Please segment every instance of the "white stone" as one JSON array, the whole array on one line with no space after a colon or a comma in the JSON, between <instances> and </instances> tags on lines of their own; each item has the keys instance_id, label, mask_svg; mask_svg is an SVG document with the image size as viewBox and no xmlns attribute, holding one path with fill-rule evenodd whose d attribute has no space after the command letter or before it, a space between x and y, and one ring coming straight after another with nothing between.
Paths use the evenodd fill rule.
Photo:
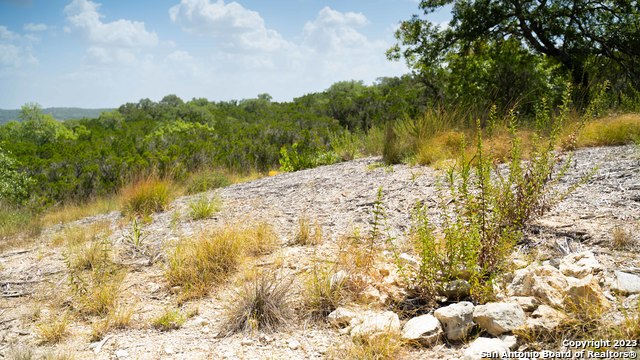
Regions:
<instances>
[{"instance_id":1,"label":"white stone","mask_svg":"<svg viewBox=\"0 0 640 360\"><path fill-rule=\"evenodd\" d=\"M564 313L546 305L540 305L531 315L531 317L527 321L526 327L531 329L535 331L549 331L554 329L567 317Z\"/></svg>"},{"instance_id":2,"label":"white stone","mask_svg":"<svg viewBox=\"0 0 640 360\"><path fill-rule=\"evenodd\" d=\"M509 351L509 347L500 339L479 337L471 343L469 347L464 351L464 360L473 360L496 359L500 359L502 354ZM497 356L482 356L482 354L494 354Z\"/></svg>"},{"instance_id":3,"label":"white stone","mask_svg":"<svg viewBox=\"0 0 640 360\"><path fill-rule=\"evenodd\" d=\"M386 312L369 314L363 318L362 323L355 325L351 331L351 337L371 338L383 334L391 334L400 332L400 322L397 314L387 310Z\"/></svg>"},{"instance_id":4,"label":"white stone","mask_svg":"<svg viewBox=\"0 0 640 360\"><path fill-rule=\"evenodd\" d=\"M539 305L539 303L536 298L532 297L520 296L516 296L514 297L508 298L507 301L510 302L518 304L525 312L532 312L536 310Z\"/></svg>"},{"instance_id":5,"label":"white stone","mask_svg":"<svg viewBox=\"0 0 640 360\"><path fill-rule=\"evenodd\" d=\"M434 316L439 320L448 339L453 341L457 341L466 339L473 325L473 315L474 307L472 303L468 302L462 302L439 308L434 312Z\"/></svg>"},{"instance_id":6,"label":"white stone","mask_svg":"<svg viewBox=\"0 0 640 360\"><path fill-rule=\"evenodd\" d=\"M503 335L499 337L500 341L501 339L509 349L514 350L517 348L517 337L513 335Z\"/></svg>"},{"instance_id":7,"label":"white stone","mask_svg":"<svg viewBox=\"0 0 640 360\"><path fill-rule=\"evenodd\" d=\"M297 340L293 339L288 342L288 347L292 350L296 350L300 348L301 344Z\"/></svg>"},{"instance_id":8,"label":"white stone","mask_svg":"<svg viewBox=\"0 0 640 360\"><path fill-rule=\"evenodd\" d=\"M420 262L414 257L406 253L401 253L398 257L398 261L400 265L405 266L411 266L417 268L420 266Z\"/></svg>"},{"instance_id":9,"label":"white stone","mask_svg":"<svg viewBox=\"0 0 640 360\"><path fill-rule=\"evenodd\" d=\"M560 270L564 275L574 277L579 279L598 272L602 271L603 267L591 251L582 251L584 252L570 254L564 257L561 261L559 267Z\"/></svg>"},{"instance_id":10,"label":"white stone","mask_svg":"<svg viewBox=\"0 0 640 360\"><path fill-rule=\"evenodd\" d=\"M565 301L566 304L572 306L582 306L586 305L593 306L603 309L606 309L610 307L610 303L603 294L603 291L598 282L593 275L589 275L576 282L571 283L566 293L567 295Z\"/></svg>"},{"instance_id":11,"label":"white stone","mask_svg":"<svg viewBox=\"0 0 640 360\"><path fill-rule=\"evenodd\" d=\"M439 320L432 315L420 315L422 316L415 317L409 320L404 326L402 332L402 339L409 341L418 342L426 346L430 346L436 343L442 335L443 331Z\"/></svg>"},{"instance_id":12,"label":"white stone","mask_svg":"<svg viewBox=\"0 0 640 360\"><path fill-rule=\"evenodd\" d=\"M340 328L344 327L350 324L354 318L358 318L358 313L354 310L342 307L339 307L332 312L327 316L327 320L332 326Z\"/></svg>"},{"instance_id":13,"label":"white stone","mask_svg":"<svg viewBox=\"0 0 640 360\"><path fill-rule=\"evenodd\" d=\"M525 324L526 316L523 310L518 304L510 303L486 303L488 304L476 306L473 313L473 321L490 334L496 336L512 331L519 328Z\"/></svg>"},{"instance_id":14,"label":"white stone","mask_svg":"<svg viewBox=\"0 0 640 360\"><path fill-rule=\"evenodd\" d=\"M635 294L640 293L640 276L633 274L620 271L614 271L615 278L611 287L613 291L623 294Z\"/></svg>"},{"instance_id":15,"label":"white stone","mask_svg":"<svg viewBox=\"0 0 640 360\"><path fill-rule=\"evenodd\" d=\"M129 355L128 351L124 349L120 349L115 351L115 355L117 359L124 359L128 357L129 357Z\"/></svg>"}]
</instances>

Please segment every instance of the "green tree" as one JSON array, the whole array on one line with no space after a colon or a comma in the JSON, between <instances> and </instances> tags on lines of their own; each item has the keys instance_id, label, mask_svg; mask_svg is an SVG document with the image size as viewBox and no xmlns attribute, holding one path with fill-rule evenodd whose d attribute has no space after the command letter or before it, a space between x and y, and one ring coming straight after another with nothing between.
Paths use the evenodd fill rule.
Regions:
<instances>
[{"instance_id":1,"label":"green tree","mask_svg":"<svg viewBox=\"0 0 640 360\"><path fill-rule=\"evenodd\" d=\"M33 181L24 173L18 169L18 165L14 158L7 152L0 148L0 205L22 205L29 199L29 190L33 183Z\"/></svg>"},{"instance_id":2,"label":"green tree","mask_svg":"<svg viewBox=\"0 0 640 360\"><path fill-rule=\"evenodd\" d=\"M32 103L23 105L19 116L22 121L19 132L19 136L32 141L37 145L42 145L66 139L75 139L75 134L61 123L57 121L50 115L42 113L41 107L37 104Z\"/></svg>"},{"instance_id":3,"label":"green tree","mask_svg":"<svg viewBox=\"0 0 640 360\"><path fill-rule=\"evenodd\" d=\"M544 55L557 61L570 76L575 84L584 91L590 83L591 64L616 63L619 76L624 77L637 88L640 83L640 8L636 0L606 0L602 1L580 0L507 0L501 1L477 0L422 0L418 6L427 15L447 5L452 6L452 20L444 27L415 15L409 20L403 21L396 33L398 43L388 51L388 57L395 60L404 57L410 66L422 72L443 64L450 53L465 54L475 41L499 41L512 38L520 42L522 47L535 53Z\"/></svg>"}]
</instances>

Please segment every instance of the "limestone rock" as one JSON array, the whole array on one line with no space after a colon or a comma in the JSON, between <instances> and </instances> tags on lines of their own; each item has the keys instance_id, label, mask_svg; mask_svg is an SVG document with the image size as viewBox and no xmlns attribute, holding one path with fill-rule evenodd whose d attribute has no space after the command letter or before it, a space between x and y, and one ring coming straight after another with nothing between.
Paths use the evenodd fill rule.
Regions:
<instances>
[{"instance_id":1,"label":"limestone rock","mask_svg":"<svg viewBox=\"0 0 640 360\"><path fill-rule=\"evenodd\" d=\"M552 266L548 265L543 265L538 267L531 266L517 271L512 282L507 289L510 295L515 296L534 296L542 302L555 307L560 307L563 305L564 291L569 287L569 282L565 276L559 270Z\"/></svg>"},{"instance_id":2,"label":"limestone rock","mask_svg":"<svg viewBox=\"0 0 640 360\"><path fill-rule=\"evenodd\" d=\"M464 360L472 360L495 359L500 359L502 354L509 351L509 347L500 339L479 337L471 343L469 347L464 352ZM485 354L485 356L481 355Z\"/></svg>"},{"instance_id":3,"label":"limestone rock","mask_svg":"<svg viewBox=\"0 0 640 360\"><path fill-rule=\"evenodd\" d=\"M503 335L499 337L500 341L501 339L509 349L514 350L517 348L517 342L518 344L517 337L513 335Z\"/></svg>"},{"instance_id":4,"label":"limestone rock","mask_svg":"<svg viewBox=\"0 0 640 360\"><path fill-rule=\"evenodd\" d=\"M434 316L439 320L448 339L453 341L457 341L466 339L473 325L473 315L474 307L472 303L468 302L461 302L437 309L434 313Z\"/></svg>"},{"instance_id":5,"label":"limestone rock","mask_svg":"<svg viewBox=\"0 0 640 360\"><path fill-rule=\"evenodd\" d=\"M560 270L564 275L574 277L580 279L598 272L602 271L603 267L591 251L584 251L579 253L570 254L564 257L561 261L559 267Z\"/></svg>"},{"instance_id":6,"label":"limestone rock","mask_svg":"<svg viewBox=\"0 0 640 360\"><path fill-rule=\"evenodd\" d=\"M414 257L406 253L401 253L398 257L398 261L400 265L405 266L409 266L417 268L420 266L420 262Z\"/></svg>"},{"instance_id":7,"label":"limestone rock","mask_svg":"<svg viewBox=\"0 0 640 360\"><path fill-rule=\"evenodd\" d=\"M520 296L516 296L514 297L508 298L507 301L510 302L518 304L525 312L532 312L536 310L539 305L539 303L536 298L532 297Z\"/></svg>"},{"instance_id":8,"label":"limestone rock","mask_svg":"<svg viewBox=\"0 0 640 360\"><path fill-rule=\"evenodd\" d=\"M471 286L469 282L465 280L459 279L458 280L450 281L445 285L444 294L448 299L459 300L468 297L470 294Z\"/></svg>"},{"instance_id":9,"label":"limestone rock","mask_svg":"<svg viewBox=\"0 0 640 360\"><path fill-rule=\"evenodd\" d=\"M327 321L335 327L341 328L346 326L350 324L354 318L357 318L359 314L354 310L342 307L340 307L331 312L327 317Z\"/></svg>"},{"instance_id":10,"label":"limestone rock","mask_svg":"<svg viewBox=\"0 0 640 360\"><path fill-rule=\"evenodd\" d=\"M640 293L640 276L633 274L625 272L619 271L614 271L615 278L611 288L614 291L623 294L635 294Z\"/></svg>"},{"instance_id":11,"label":"limestone rock","mask_svg":"<svg viewBox=\"0 0 640 360\"><path fill-rule=\"evenodd\" d=\"M531 315L531 317L527 320L526 327L531 329L535 331L548 331L552 330L558 326L567 317L564 313L546 305L540 305Z\"/></svg>"},{"instance_id":12,"label":"limestone rock","mask_svg":"<svg viewBox=\"0 0 640 360\"><path fill-rule=\"evenodd\" d=\"M473 313L473 321L477 323L481 328L487 331L490 335L497 336L514 330L525 324L526 316L523 310L519 305L512 303L486 303L488 304L476 306Z\"/></svg>"},{"instance_id":13,"label":"limestone rock","mask_svg":"<svg viewBox=\"0 0 640 360\"><path fill-rule=\"evenodd\" d=\"M354 337L370 338L379 335L387 333L400 333L400 322L397 314L390 311L385 312L368 314L363 318L361 323L353 327L350 334Z\"/></svg>"},{"instance_id":14,"label":"limestone rock","mask_svg":"<svg viewBox=\"0 0 640 360\"><path fill-rule=\"evenodd\" d=\"M422 316L415 317L409 320L404 326L402 332L402 338L405 340L418 342L426 346L430 346L436 343L441 336L443 331L439 321L432 315L420 315Z\"/></svg>"},{"instance_id":15,"label":"limestone rock","mask_svg":"<svg viewBox=\"0 0 640 360\"><path fill-rule=\"evenodd\" d=\"M599 308L606 309L610 307L610 303L603 294L603 291L599 284L593 275L589 275L584 278L574 283L570 284L565 301L566 304L570 306L584 306L582 305L594 306Z\"/></svg>"}]
</instances>

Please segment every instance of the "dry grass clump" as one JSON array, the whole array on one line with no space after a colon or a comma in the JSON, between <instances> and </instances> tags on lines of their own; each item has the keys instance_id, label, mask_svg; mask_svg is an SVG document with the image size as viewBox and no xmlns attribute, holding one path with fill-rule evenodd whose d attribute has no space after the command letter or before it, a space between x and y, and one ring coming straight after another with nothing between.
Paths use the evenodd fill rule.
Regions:
<instances>
[{"instance_id":1,"label":"dry grass clump","mask_svg":"<svg viewBox=\"0 0 640 360\"><path fill-rule=\"evenodd\" d=\"M74 226L66 227L52 238L51 245L56 246L66 245L69 246L78 246L84 244L92 239L96 239L99 237L107 237L111 234L110 221L99 221L86 226Z\"/></svg>"},{"instance_id":2,"label":"dry grass clump","mask_svg":"<svg viewBox=\"0 0 640 360\"><path fill-rule=\"evenodd\" d=\"M307 275L304 282L303 295L305 312L315 319L322 319L338 307L344 304L349 298L346 279L340 277L340 275L336 275L335 267L331 266L323 266L316 263L311 271Z\"/></svg>"},{"instance_id":3,"label":"dry grass clump","mask_svg":"<svg viewBox=\"0 0 640 360\"><path fill-rule=\"evenodd\" d=\"M107 316L94 322L91 326L92 331L91 334L91 340L92 342L101 340L111 329L124 329L130 326L133 313L133 308L119 307L118 308L111 310Z\"/></svg>"},{"instance_id":4,"label":"dry grass clump","mask_svg":"<svg viewBox=\"0 0 640 360\"><path fill-rule=\"evenodd\" d=\"M168 207L171 199L171 190L172 186L170 182L166 180L161 180L151 177L136 182L124 188L121 194L122 203L121 210L124 214L135 216L148 216L155 212L162 211Z\"/></svg>"},{"instance_id":5,"label":"dry grass clump","mask_svg":"<svg viewBox=\"0 0 640 360\"><path fill-rule=\"evenodd\" d=\"M577 147L608 146L631 144L640 142L640 114L627 114L619 116L600 119L587 122L577 138Z\"/></svg>"},{"instance_id":6,"label":"dry grass clump","mask_svg":"<svg viewBox=\"0 0 640 360\"><path fill-rule=\"evenodd\" d=\"M151 324L153 327L161 331L168 331L180 328L186 322L187 316L183 314L177 309L166 309L161 315L153 320Z\"/></svg>"},{"instance_id":7,"label":"dry grass clump","mask_svg":"<svg viewBox=\"0 0 640 360\"><path fill-rule=\"evenodd\" d=\"M421 141L418 146L416 157L416 163L423 165L430 165L442 160L454 158L456 155L465 144L465 135L463 132L451 130L439 133L431 138Z\"/></svg>"},{"instance_id":8,"label":"dry grass clump","mask_svg":"<svg viewBox=\"0 0 640 360\"><path fill-rule=\"evenodd\" d=\"M74 309L85 315L107 316L117 308L117 301L124 274L113 261L111 255L111 245L107 240L95 239L88 243L69 247L65 260L67 268Z\"/></svg>"},{"instance_id":9,"label":"dry grass clump","mask_svg":"<svg viewBox=\"0 0 640 360\"><path fill-rule=\"evenodd\" d=\"M636 242L634 241L633 232L621 226L615 226L612 231L612 236L611 243L613 248L622 250L632 248Z\"/></svg>"},{"instance_id":10,"label":"dry grass clump","mask_svg":"<svg viewBox=\"0 0 640 360\"><path fill-rule=\"evenodd\" d=\"M277 237L271 226L265 223L258 223L252 226L244 227L237 225L229 225L201 235L194 239L182 239L168 255L168 266L165 273L169 286L179 286L181 290L181 302L206 295L211 286L226 280L229 275L238 269L242 259L246 255L261 255L271 252L277 244Z\"/></svg>"},{"instance_id":11,"label":"dry grass clump","mask_svg":"<svg viewBox=\"0 0 640 360\"><path fill-rule=\"evenodd\" d=\"M271 225L265 222L259 222L240 230L239 236L246 254L253 256L265 255L271 253L278 245L278 237Z\"/></svg>"},{"instance_id":12,"label":"dry grass clump","mask_svg":"<svg viewBox=\"0 0 640 360\"><path fill-rule=\"evenodd\" d=\"M118 199L114 196L110 197L98 198L83 204L67 204L48 210L42 217L42 221L45 226L50 226L61 223L63 224L87 217L110 212L118 209Z\"/></svg>"},{"instance_id":13,"label":"dry grass clump","mask_svg":"<svg viewBox=\"0 0 640 360\"><path fill-rule=\"evenodd\" d=\"M41 231L43 226L40 217L35 214L30 210L5 206L0 204L0 253L17 246L24 246L27 241L32 241ZM19 235L21 234L26 235L25 237Z\"/></svg>"},{"instance_id":14,"label":"dry grass clump","mask_svg":"<svg viewBox=\"0 0 640 360\"><path fill-rule=\"evenodd\" d=\"M205 219L211 217L214 213L219 212L222 206L221 200L217 196L210 200L206 195L202 195L188 205L189 207L189 215L192 220L198 220Z\"/></svg>"},{"instance_id":15,"label":"dry grass clump","mask_svg":"<svg viewBox=\"0 0 640 360\"><path fill-rule=\"evenodd\" d=\"M318 245L322 243L323 237L322 231L322 227L316 219L313 225L313 232L308 216L304 215L298 219L299 226L294 239L294 244L306 246L307 245Z\"/></svg>"},{"instance_id":16,"label":"dry grass clump","mask_svg":"<svg viewBox=\"0 0 640 360\"><path fill-rule=\"evenodd\" d=\"M354 339L345 346L337 346L329 350L327 355L327 359L334 360L394 360L402 357L405 351L403 342L397 334L382 334L369 338L358 338Z\"/></svg>"},{"instance_id":17,"label":"dry grass clump","mask_svg":"<svg viewBox=\"0 0 640 360\"><path fill-rule=\"evenodd\" d=\"M43 321L36 325L37 332L41 343L46 344L55 344L60 342L69 335L69 321L66 314L62 315L57 314L49 317L49 319Z\"/></svg>"},{"instance_id":18,"label":"dry grass clump","mask_svg":"<svg viewBox=\"0 0 640 360\"><path fill-rule=\"evenodd\" d=\"M241 332L264 331L272 332L287 324L293 313L290 298L290 290L293 281L266 274L260 274L254 279L246 283L237 293L227 310L222 333L228 336L235 333Z\"/></svg>"}]
</instances>

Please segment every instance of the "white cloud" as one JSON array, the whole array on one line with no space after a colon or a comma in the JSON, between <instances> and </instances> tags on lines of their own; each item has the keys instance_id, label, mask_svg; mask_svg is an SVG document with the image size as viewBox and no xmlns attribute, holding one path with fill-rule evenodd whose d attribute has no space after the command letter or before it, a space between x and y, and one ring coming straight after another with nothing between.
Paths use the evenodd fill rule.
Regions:
<instances>
[{"instance_id":1,"label":"white cloud","mask_svg":"<svg viewBox=\"0 0 640 360\"><path fill-rule=\"evenodd\" d=\"M213 37L225 48L255 49L269 51L276 51L289 45L276 30L268 29L265 25L264 20L259 13L245 8L237 2L232 2L225 4L224 0L213 2L209 0L181 0L180 4L171 7L168 14L173 22L179 24L184 30L193 33Z\"/></svg>"},{"instance_id":2,"label":"white cloud","mask_svg":"<svg viewBox=\"0 0 640 360\"><path fill-rule=\"evenodd\" d=\"M31 23L26 23L28 24L24 24L23 29L26 31L35 32L39 32L44 31L48 29L48 27L46 24L38 23L39 24Z\"/></svg>"},{"instance_id":3,"label":"white cloud","mask_svg":"<svg viewBox=\"0 0 640 360\"><path fill-rule=\"evenodd\" d=\"M10 30L4 26L0 26L0 67L5 68L3 67L13 68L20 67L26 64L33 64L37 63L37 59L32 55L32 44L38 41L38 38L32 35L20 35Z\"/></svg>"},{"instance_id":4,"label":"white cloud","mask_svg":"<svg viewBox=\"0 0 640 360\"><path fill-rule=\"evenodd\" d=\"M19 39L19 35L11 31L6 27L4 26L0 26L0 40L9 41L13 41Z\"/></svg>"},{"instance_id":5,"label":"white cloud","mask_svg":"<svg viewBox=\"0 0 640 360\"><path fill-rule=\"evenodd\" d=\"M159 42L158 37L155 33L147 31L143 22L134 21L121 19L110 22L102 22L103 15L98 12L101 5L88 0L74 0L65 7L64 11L67 16L67 20L70 25L70 30L76 29L84 33L92 44L97 44L131 48L138 47L149 47L156 46Z\"/></svg>"},{"instance_id":6,"label":"white cloud","mask_svg":"<svg viewBox=\"0 0 640 360\"><path fill-rule=\"evenodd\" d=\"M320 51L340 51L346 49L354 49L370 46L369 40L361 33L356 29L367 24L367 19L363 14L350 12L344 13L325 7L319 13L317 17L314 21L307 22L304 27L304 45L308 46Z\"/></svg>"}]
</instances>

